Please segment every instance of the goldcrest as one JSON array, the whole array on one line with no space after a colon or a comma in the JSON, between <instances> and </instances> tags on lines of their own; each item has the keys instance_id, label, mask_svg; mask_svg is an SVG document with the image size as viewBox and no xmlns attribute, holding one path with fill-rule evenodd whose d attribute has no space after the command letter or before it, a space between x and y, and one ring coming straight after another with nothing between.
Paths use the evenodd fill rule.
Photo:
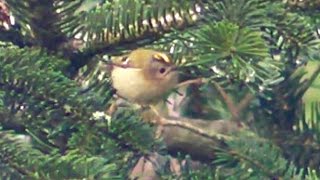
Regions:
<instances>
[{"instance_id":1,"label":"goldcrest","mask_svg":"<svg viewBox=\"0 0 320 180\"><path fill-rule=\"evenodd\" d=\"M145 49L138 49L133 51L129 54L112 60L113 65L111 74L112 84L116 91L119 96L129 101L143 105L157 104L163 97L166 93L173 89L178 83L178 74L176 66L173 64L172 60L169 56L164 53L158 52L153 50Z\"/></svg>"}]
</instances>

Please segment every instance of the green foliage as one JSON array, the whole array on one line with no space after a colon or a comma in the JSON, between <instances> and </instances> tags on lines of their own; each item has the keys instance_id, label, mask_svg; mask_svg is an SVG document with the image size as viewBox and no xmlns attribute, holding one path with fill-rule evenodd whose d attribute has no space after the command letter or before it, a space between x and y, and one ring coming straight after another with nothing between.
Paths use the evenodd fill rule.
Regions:
<instances>
[{"instance_id":1,"label":"green foliage","mask_svg":"<svg viewBox=\"0 0 320 180\"><path fill-rule=\"evenodd\" d=\"M172 1L168 0L164 1L150 0L119 0L115 1L104 1L91 10L79 12L80 19L78 26L70 26L64 29L67 32L72 32L73 36L77 34L80 38L87 42L86 45L91 51L96 51L99 47L102 48L107 47L115 53L114 47L109 47L112 45L116 46L120 41L128 41L135 39L138 45L140 35L149 36L151 37L169 30L172 26L179 27L179 25L174 23L181 20L181 24L189 24L193 23L192 14L184 10L193 8L195 3L194 1L188 1L176 0ZM124 49L120 46L117 51ZM143 38L141 43L147 40ZM179 18L176 16L173 14L178 14Z\"/></svg>"},{"instance_id":2,"label":"green foliage","mask_svg":"<svg viewBox=\"0 0 320 180\"><path fill-rule=\"evenodd\" d=\"M320 97L318 91L319 93L320 78L319 73L320 75L320 66L318 62L309 62L305 69L310 73L306 73L302 79L304 84L307 84L307 88L308 87L303 95L303 99L304 113L301 118L302 119L298 122L299 124L299 129L303 131L306 127L306 129L315 130L315 135L316 133L317 135L317 139L319 140L319 136L318 131L319 133L320 123L319 125L318 121L320 118Z\"/></svg>"},{"instance_id":3,"label":"green foliage","mask_svg":"<svg viewBox=\"0 0 320 180\"><path fill-rule=\"evenodd\" d=\"M261 139L253 134L244 133L234 140L227 142L230 149L219 149L216 155L218 156L214 163L222 168L221 171L226 170L230 178L224 177L230 179L235 179L232 177L237 177L241 179L271 179L275 178L286 179L298 178L300 175L300 179L303 174L296 175L297 171L292 164L282 157L280 149L272 144L265 139Z\"/></svg>"},{"instance_id":4,"label":"green foliage","mask_svg":"<svg viewBox=\"0 0 320 180\"><path fill-rule=\"evenodd\" d=\"M7 132L0 132L1 139L0 143L1 147L0 152L1 159L0 163L3 167L1 172L0 170L0 174L2 178L7 177L20 177L25 175L30 178L31 177L37 177L31 172L36 169L37 169L38 165L37 162L41 162L43 159L42 153L37 150L33 150L28 146L24 146L19 139L15 138L10 134Z\"/></svg>"},{"instance_id":5,"label":"green foliage","mask_svg":"<svg viewBox=\"0 0 320 180\"><path fill-rule=\"evenodd\" d=\"M226 0L222 1L220 0L216 2L214 1L209 1L207 10L209 15L208 21L213 19L217 21L227 20L237 25L241 28L243 27L258 28L266 24L267 17L268 19L266 10L270 4L270 1L266 0Z\"/></svg>"},{"instance_id":6,"label":"green foliage","mask_svg":"<svg viewBox=\"0 0 320 180\"><path fill-rule=\"evenodd\" d=\"M4 104L3 100L5 92L1 90L0 93L0 109L3 108L4 108Z\"/></svg>"},{"instance_id":7,"label":"green foliage","mask_svg":"<svg viewBox=\"0 0 320 180\"><path fill-rule=\"evenodd\" d=\"M104 104L105 104L109 102L112 91L110 91L111 84L110 81L109 74L104 70L107 69L107 68L104 62L98 60L100 59L96 58L95 58L91 60L91 62L79 70L78 75L81 78L76 79L79 83L81 86L84 93L88 91L95 92L96 95L100 97L103 103Z\"/></svg>"},{"instance_id":8,"label":"green foliage","mask_svg":"<svg viewBox=\"0 0 320 180\"><path fill-rule=\"evenodd\" d=\"M40 46L45 47L51 50L56 50L62 43L66 41L67 34L63 30L68 28L73 27L78 23L80 16L75 16L74 11L82 5L83 0L69 1L60 0L58 1L51 0L47 1L35 0L37 1L29 1L9 0L7 2L9 6L10 10L18 20L23 30L22 34L24 35L26 39L32 41ZM32 12L34 13L27 13Z\"/></svg>"},{"instance_id":9,"label":"green foliage","mask_svg":"<svg viewBox=\"0 0 320 180\"><path fill-rule=\"evenodd\" d=\"M40 172L41 176L52 179L67 178L72 178L77 179L81 178L94 179L122 179L121 176L116 175L116 167L114 164L110 164L106 158L84 154L77 150L73 150L62 156L59 154L51 154L49 158L47 158L45 162L41 163ZM68 169L68 171L64 170Z\"/></svg>"},{"instance_id":10,"label":"green foliage","mask_svg":"<svg viewBox=\"0 0 320 180\"><path fill-rule=\"evenodd\" d=\"M8 30L0 31L0 177L12 179L126 179L140 158L157 152L169 156L177 152L167 152L161 140L155 139L153 128L141 120L140 113L131 107L120 108L111 116L106 115L106 109L113 101L109 75L104 64L99 60L105 55L112 55L142 47L158 49L170 52L183 74L182 80L203 77L210 80L199 88L195 86L186 90L187 97L177 111L182 111L181 107L187 107L185 114L210 120L217 118L230 118L230 110L219 93L212 85L216 81L224 88L236 106L249 91L257 95L248 108L240 111L243 122L247 122L248 130L244 133L230 135L230 140L222 142L227 147L217 149L213 163L201 162L201 166L194 169L188 166L182 166L180 175L171 173L168 164L156 168L163 179L318 179L320 174L312 169L319 169L319 121L320 115L318 78L319 68L315 70L309 78L304 78L306 71L310 72L310 60L317 60L320 46L318 29L319 25L318 4L305 0L303 5L270 0L199 0L195 1L171 0L162 1L156 0L76 0L72 1L58 0L40 1L6 0L10 11L15 18L16 25ZM185 159L181 158L181 165ZM309 67L303 68L306 63Z\"/></svg>"},{"instance_id":11,"label":"green foliage","mask_svg":"<svg viewBox=\"0 0 320 180\"><path fill-rule=\"evenodd\" d=\"M68 152L64 156L59 153L54 153L46 155L37 150L32 148L26 140L20 139L12 133L4 131L0 133L1 140L0 141L0 154L1 158L0 162L0 166L4 165L0 172L0 178L15 178L40 179L47 178L51 179L62 178L102 178L121 179L120 177L115 175L115 166L106 161L104 158L96 156L90 156L81 153L76 150Z\"/></svg>"},{"instance_id":12,"label":"green foliage","mask_svg":"<svg viewBox=\"0 0 320 180\"><path fill-rule=\"evenodd\" d=\"M131 145L135 146L135 147L145 151L146 154L148 151L152 151L154 144L155 146L153 134L150 127L147 125L143 123L141 119L136 119L137 115L134 114L134 113L127 110L122 110L124 111L119 111L114 115L114 119L111 120L110 129L109 127L109 132L115 134L122 134L118 138L123 140L125 142L134 142L136 143ZM140 129L137 132L136 129Z\"/></svg>"},{"instance_id":13,"label":"green foliage","mask_svg":"<svg viewBox=\"0 0 320 180\"><path fill-rule=\"evenodd\" d=\"M61 70L66 67L66 61L50 56L46 55L46 53L40 50L22 49L7 49L0 52L1 63L0 61L1 73L0 82L3 88L6 92L4 100L8 110L9 111L22 119L26 123L30 123L28 127L35 127L40 126L44 127L49 134L55 134L50 122L60 119L79 120L80 117L89 119L93 110L91 97L87 95L87 98L79 98L81 91L74 82L64 76ZM63 130L66 123L70 125L71 121L63 123L60 129ZM33 119L32 123L27 121ZM88 104L92 104L91 109Z\"/></svg>"},{"instance_id":14,"label":"green foliage","mask_svg":"<svg viewBox=\"0 0 320 180\"><path fill-rule=\"evenodd\" d=\"M208 68L218 69L222 75L228 75L232 79L236 79L239 81L253 82L258 81L270 80L272 78L276 79L279 76L278 69L274 62L267 57L269 56L267 46L261 37L262 33L245 28L240 29L239 27L231 23L224 21L214 24L210 24L203 28L193 36L195 45L199 48L197 54L197 59L190 63L193 65L203 65Z\"/></svg>"},{"instance_id":15,"label":"green foliage","mask_svg":"<svg viewBox=\"0 0 320 180\"><path fill-rule=\"evenodd\" d=\"M78 172L73 172L69 175L67 171L51 171L57 174L52 177L66 176L64 177L82 177L86 175L83 169L86 167L93 167L87 163L97 163L102 165L109 158L97 158L92 156L95 154L103 154L114 157L123 169L126 165L122 162L130 158L130 152L139 153L147 151L150 146L147 142L147 140L151 143L152 138L146 135L148 129L138 121L134 121L136 116L132 116L128 121L113 119L114 123L107 124L104 118L97 120L93 119L94 112L104 109L103 100L108 97L102 97L100 102L98 97L91 91L82 92L75 82L64 76L62 71L66 66L66 61L53 56L46 55L46 52L38 49L18 49L14 48L1 51L0 62L0 67L1 77L0 81L3 92L2 97L3 104L1 114L1 122L5 128L10 128L13 122L17 125L23 125L27 133L34 139L33 144L40 149L46 152L53 152L57 147L64 152L67 147L63 142L70 137L68 148L73 149L71 154L66 155L60 160L56 157L62 155L58 153L51 161L57 159L56 163L67 163L66 166L74 167L75 165L79 165ZM106 146L98 148L93 145L94 140ZM80 149L82 153L89 152L88 157L77 154ZM87 162L83 165L76 163L76 160ZM89 170L98 175L104 172ZM137 141L141 139L145 139L141 144ZM129 131L125 128L130 128L134 131ZM10 117L15 120L10 122ZM123 123L118 125L118 121ZM132 144L132 148L130 150L130 144ZM119 152L119 156L114 154ZM136 133L144 133L140 135Z\"/></svg>"},{"instance_id":16,"label":"green foliage","mask_svg":"<svg viewBox=\"0 0 320 180\"><path fill-rule=\"evenodd\" d=\"M305 17L293 12L288 12L284 9L274 8L273 6L273 10L269 14L272 25L266 26L264 30L266 33L266 37L269 41L271 46L274 46L275 50L279 51L281 60L285 62L290 62L291 64L295 64L299 65L308 61L311 55L318 51L319 47L319 39L315 37L314 29L309 22L308 24L308 18Z\"/></svg>"}]
</instances>

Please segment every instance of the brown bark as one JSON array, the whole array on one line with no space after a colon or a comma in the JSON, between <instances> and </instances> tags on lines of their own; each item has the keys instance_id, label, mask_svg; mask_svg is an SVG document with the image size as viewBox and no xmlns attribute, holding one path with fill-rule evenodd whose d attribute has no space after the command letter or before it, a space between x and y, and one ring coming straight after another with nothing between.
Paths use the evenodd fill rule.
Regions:
<instances>
[{"instance_id":1,"label":"brown bark","mask_svg":"<svg viewBox=\"0 0 320 180\"><path fill-rule=\"evenodd\" d=\"M227 138L231 139L231 134L240 130L243 127L239 127L238 123L234 121L226 120L218 120L210 121L198 119L190 119L182 118L184 119L174 120L189 124L206 132L210 136L205 136L189 129L181 126L169 125L164 125L161 136L167 147L170 152L180 152L186 154L190 154L192 158L197 159L203 161L209 161L214 159L214 152L217 147L225 147L224 140ZM172 119L168 119L166 120L173 121Z\"/></svg>"}]
</instances>

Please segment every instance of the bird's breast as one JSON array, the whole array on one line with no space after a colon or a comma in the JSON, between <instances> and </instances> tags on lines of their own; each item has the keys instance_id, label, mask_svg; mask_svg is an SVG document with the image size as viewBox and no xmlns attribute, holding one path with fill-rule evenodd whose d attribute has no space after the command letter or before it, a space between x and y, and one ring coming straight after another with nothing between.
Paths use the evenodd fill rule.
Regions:
<instances>
[{"instance_id":1,"label":"bird's breast","mask_svg":"<svg viewBox=\"0 0 320 180\"><path fill-rule=\"evenodd\" d=\"M145 78L143 73L141 69L133 68L127 68L115 67L113 70L111 75L113 87L117 90L117 94L122 97L132 102L134 102L140 104L148 104L152 103L152 101L159 98L163 95L165 90L155 82L152 81Z\"/></svg>"}]
</instances>

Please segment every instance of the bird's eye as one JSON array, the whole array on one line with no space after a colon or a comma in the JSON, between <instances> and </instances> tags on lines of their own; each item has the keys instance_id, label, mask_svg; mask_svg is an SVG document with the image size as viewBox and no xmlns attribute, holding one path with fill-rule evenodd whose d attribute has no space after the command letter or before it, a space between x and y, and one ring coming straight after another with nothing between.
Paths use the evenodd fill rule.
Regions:
<instances>
[{"instance_id":1,"label":"bird's eye","mask_svg":"<svg viewBox=\"0 0 320 180\"><path fill-rule=\"evenodd\" d=\"M159 72L162 74L167 70L164 68L160 68Z\"/></svg>"},{"instance_id":2,"label":"bird's eye","mask_svg":"<svg viewBox=\"0 0 320 180\"><path fill-rule=\"evenodd\" d=\"M130 61L129 60L128 56L124 56L124 58L123 56L121 60L122 64L126 64Z\"/></svg>"},{"instance_id":3,"label":"bird's eye","mask_svg":"<svg viewBox=\"0 0 320 180\"><path fill-rule=\"evenodd\" d=\"M124 57L122 57L121 61L124 62L128 59L127 58L126 56Z\"/></svg>"}]
</instances>

